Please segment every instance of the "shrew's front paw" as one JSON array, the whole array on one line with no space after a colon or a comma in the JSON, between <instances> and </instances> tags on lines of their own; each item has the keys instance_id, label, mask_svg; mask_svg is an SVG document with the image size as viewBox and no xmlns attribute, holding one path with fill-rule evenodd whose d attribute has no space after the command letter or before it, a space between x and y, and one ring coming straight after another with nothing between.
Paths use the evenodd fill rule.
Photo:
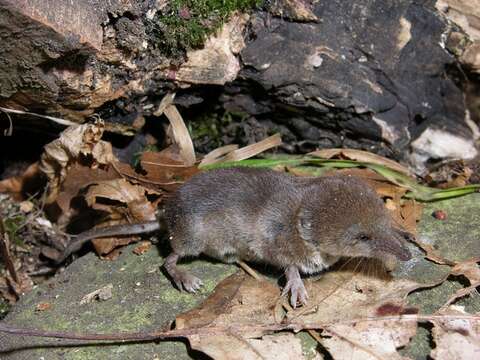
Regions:
<instances>
[{"instance_id":1,"label":"shrew's front paw","mask_svg":"<svg viewBox=\"0 0 480 360\"><path fill-rule=\"evenodd\" d=\"M282 292L282 296L287 295L290 291L290 303L293 308L296 308L297 304L304 305L307 303L308 298L308 294L299 273L297 268L294 266L289 266L285 271L287 282Z\"/></svg>"},{"instance_id":2,"label":"shrew's front paw","mask_svg":"<svg viewBox=\"0 0 480 360\"><path fill-rule=\"evenodd\" d=\"M185 289L187 292L194 293L198 290L199 290L202 285L203 287L203 282L198 278L188 273L181 271L179 271L174 278L175 285L176 285L179 290Z\"/></svg>"}]
</instances>

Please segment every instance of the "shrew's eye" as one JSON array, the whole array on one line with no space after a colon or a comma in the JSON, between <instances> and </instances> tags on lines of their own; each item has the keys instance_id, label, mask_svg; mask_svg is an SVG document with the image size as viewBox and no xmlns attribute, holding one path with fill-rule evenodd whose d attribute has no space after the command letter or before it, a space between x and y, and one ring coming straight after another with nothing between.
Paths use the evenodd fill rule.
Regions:
<instances>
[{"instance_id":1,"label":"shrew's eye","mask_svg":"<svg viewBox=\"0 0 480 360\"><path fill-rule=\"evenodd\" d=\"M357 238L358 240L362 241L366 241L370 240L370 236L366 234L362 233L358 235Z\"/></svg>"}]
</instances>

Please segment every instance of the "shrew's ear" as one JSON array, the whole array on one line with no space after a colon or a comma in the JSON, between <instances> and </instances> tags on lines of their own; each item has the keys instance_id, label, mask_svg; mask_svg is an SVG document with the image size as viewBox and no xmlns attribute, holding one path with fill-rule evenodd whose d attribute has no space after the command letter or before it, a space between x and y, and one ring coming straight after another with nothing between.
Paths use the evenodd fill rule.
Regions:
<instances>
[{"instance_id":1,"label":"shrew's ear","mask_svg":"<svg viewBox=\"0 0 480 360\"><path fill-rule=\"evenodd\" d=\"M296 228L301 238L306 241L312 241L313 239L312 228L312 219L311 214L309 211L305 210L301 210L297 213L296 224Z\"/></svg>"}]
</instances>

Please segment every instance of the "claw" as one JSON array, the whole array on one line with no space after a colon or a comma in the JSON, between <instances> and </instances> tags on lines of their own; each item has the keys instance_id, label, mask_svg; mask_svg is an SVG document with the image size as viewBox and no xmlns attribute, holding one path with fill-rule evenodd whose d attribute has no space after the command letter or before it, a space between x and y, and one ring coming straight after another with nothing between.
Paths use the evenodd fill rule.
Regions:
<instances>
[{"instance_id":1,"label":"claw","mask_svg":"<svg viewBox=\"0 0 480 360\"><path fill-rule=\"evenodd\" d=\"M183 287L187 292L194 293L198 290L199 290L202 285L203 287L203 282L198 278L192 275L185 273L184 273L181 280Z\"/></svg>"},{"instance_id":2,"label":"claw","mask_svg":"<svg viewBox=\"0 0 480 360\"><path fill-rule=\"evenodd\" d=\"M176 253L171 253L167 258L164 264L165 269L172 279L176 287L180 290L185 289L187 292L194 293L203 285L202 281L198 278L177 268L176 263L179 257Z\"/></svg>"},{"instance_id":3,"label":"claw","mask_svg":"<svg viewBox=\"0 0 480 360\"><path fill-rule=\"evenodd\" d=\"M282 296L287 295L289 291L291 294L290 298L290 302L291 306L295 309L299 301L301 305L306 305L308 298L308 294L299 273L297 268L294 266L290 266L286 269L285 273L287 280L287 282L282 292Z\"/></svg>"}]
</instances>

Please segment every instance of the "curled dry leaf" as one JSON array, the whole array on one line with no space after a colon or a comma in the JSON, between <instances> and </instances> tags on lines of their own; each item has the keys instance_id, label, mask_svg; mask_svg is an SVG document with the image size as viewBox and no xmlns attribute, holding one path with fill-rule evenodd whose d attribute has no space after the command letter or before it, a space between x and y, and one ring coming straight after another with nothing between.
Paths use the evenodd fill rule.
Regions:
<instances>
[{"instance_id":1,"label":"curled dry leaf","mask_svg":"<svg viewBox=\"0 0 480 360\"><path fill-rule=\"evenodd\" d=\"M470 315L460 306L453 305L440 311L437 315L443 315L444 319L432 320L434 326L432 331L433 339L436 345L430 354L433 359L440 360L463 359L478 359L480 355L480 317L476 321L473 319L462 318L452 319L448 315ZM480 313L475 314L480 316Z\"/></svg>"},{"instance_id":2,"label":"curled dry leaf","mask_svg":"<svg viewBox=\"0 0 480 360\"><path fill-rule=\"evenodd\" d=\"M471 284L475 283L480 282L480 268L478 264L480 262L480 258L475 258L471 259L461 262L459 262L452 268L451 273L453 275L462 275L466 277Z\"/></svg>"},{"instance_id":3,"label":"curled dry leaf","mask_svg":"<svg viewBox=\"0 0 480 360\"><path fill-rule=\"evenodd\" d=\"M73 211L71 207L71 203L72 199L79 195L80 191L81 190L89 185L108 180L118 179L119 175L111 167L105 168L99 168L91 169L90 167L75 163L69 169L62 186L62 190L55 199L55 204L61 209L61 215L57 222L58 225L62 226L68 223L73 214Z\"/></svg>"},{"instance_id":4,"label":"curled dry leaf","mask_svg":"<svg viewBox=\"0 0 480 360\"><path fill-rule=\"evenodd\" d=\"M417 224L420 220L422 215L423 204L416 202L414 199L406 200L399 199L399 208L397 207L393 217L396 222L400 227L414 235L418 232L416 230Z\"/></svg>"},{"instance_id":5,"label":"curled dry leaf","mask_svg":"<svg viewBox=\"0 0 480 360\"><path fill-rule=\"evenodd\" d=\"M123 237L119 237L97 238L91 240L94 247L96 253L103 256L103 258L110 260L116 259L121 253L113 253L117 247L124 246L139 240L139 236L125 236Z\"/></svg>"},{"instance_id":6,"label":"curled dry leaf","mask_svg":"<svg viewBox=\"0 0 480 360\"><path fill-rule=\"evenodd\" d=\"M90 167L95 168L100 164L106 165L116 160L110 143L101 140L104 130L104 126L103 122L99 120L92 124L85 124L76 126L72 126L63 131L58 139L46 145L40 161L40 169L47 177L49 181L49 195L47 199L47 203L53 202L58 194L60 186L66 178L70 165L79 160L81 156L91 156L92 163Z\"/></svg>"},{"instance_id":7,"label":"curled dry leaf","mask_svg":"<svg viewBox=\"0 0 480 360\"><path fill-rule=\"evenodd\" d=\"M437 264L442 265L447 265L454 266L455 262L452 261L443 257L438 250L434 248L431 244L425 243L421 241L418 239L414 239L413 242L418 246L426 253L425 258Z\"/></svg>"},{"instance_id":8,"label":"curled dry leaf","mask_svg":"<svg viewBox=\"0 0 480 360\"><path fill-rule=\"evenodd\" d=\"M225 155L221 157L217 157L215 160L209 153L210 157L207 161L202 163L201 166L209 165L222 162L239 161L250 158L263 152L274 147L281 145L282 142L280 134L275 134L258 142L229 152Z\"/></svg>"},{"instance_id":9,"label":"curled dry leaf","mask_svg":"<svg viewBox=\"0 0 480 360\"><path fill-rule=\"evenodd\" d=\"M175 97L175 93L167 93L161 101L158 108L154 113L155 116L160 116L163 114L167 117L170 123L170 127L168 132L174 143L178 148L182 161L185 166L191 166L196 163L196 158L193 144L189 132L181 115L173 103Z\"/></svg>"},{"instance_id":10,"label":"curled dry leaf","mask_svg":"<svg viewBox=\"0 0 480 360\"><path fill-rule=\"evenodd\" d=\"M111 221L107 223L103 223L102 226L107 226L125 222L127 220L131 222L139 222L152 221L156 219L156 207L147 199L145 188L130 183L124 179L116 179L104 181L90 187L85 195L86 203L94 209L102 210L110 214ZM98 254L107 254L118 246L126 245L134 241L138 240L138 236L129 236L125 237L114 237L102 238L91 240ZM110 203L106 204L101 202L101 199L108 199ZM119 205L112 205L112 201L117 204Z\"/></svg>"},{"instance_id":11,"label":"curled dry leaf","mask_svg":"<svg viewBox=\"0 0 480 360\"><path fill-rule=\"evenodd\" d=\"M102 210L110 213L112 218L122 219L126 218L133 222L151 221L155 220L156 209L146 197L146 191L142 186L134 185L122 178L122 179L105 180L89 187L85 197L87 204L93 208L98 210ZM109 199L108 205L101 202L101 199ZM112 201L119 204L116 206L111 204Z\"/></svg>"},{"instance_id":12,"label":"curled dry leaf","mask_svg":"<svg viewBox=\"0 0 480 360\"><path fill-rule=\"evenodd\" d=\"M326 159L330 159L335 157L369 163L381 165L389 168L399 172L406 175L411 175L411 172L407 168L400 164L390 159L365 151L353 149L332 148L328 149L324 149L315 151L309 154L309 155Z\"/></svg>"},{"instance_id":13,"label":"curled dry leaf","mask_svg":"<svg viewBox=\"0 0 480 360\"><path fill-rule=\"evenodd\" d=\"M195 164L196 158L193 143L188 130L183 119L181 115L177 109L174 105L167 105L164 111L165 116L167 117L170 123L171 128L170 128L172 135L174 143L179 147L180 154L183 160L184 165L191 166Z\"/></svg>"},{"instance_id":14,"label":"curled dry leaf","mask_svg":"<svg viewBox=\"0 0 480 360\"><path fill-rule=\"evenodd\" d=\"M199 165L200 167L206 165L213 164L219 161L227 154L233 151L238 149L239 146L235 144L230 144L232 145L226 145L213 150L203 157L203 158Z\"/></svg>"}]
</instances>

